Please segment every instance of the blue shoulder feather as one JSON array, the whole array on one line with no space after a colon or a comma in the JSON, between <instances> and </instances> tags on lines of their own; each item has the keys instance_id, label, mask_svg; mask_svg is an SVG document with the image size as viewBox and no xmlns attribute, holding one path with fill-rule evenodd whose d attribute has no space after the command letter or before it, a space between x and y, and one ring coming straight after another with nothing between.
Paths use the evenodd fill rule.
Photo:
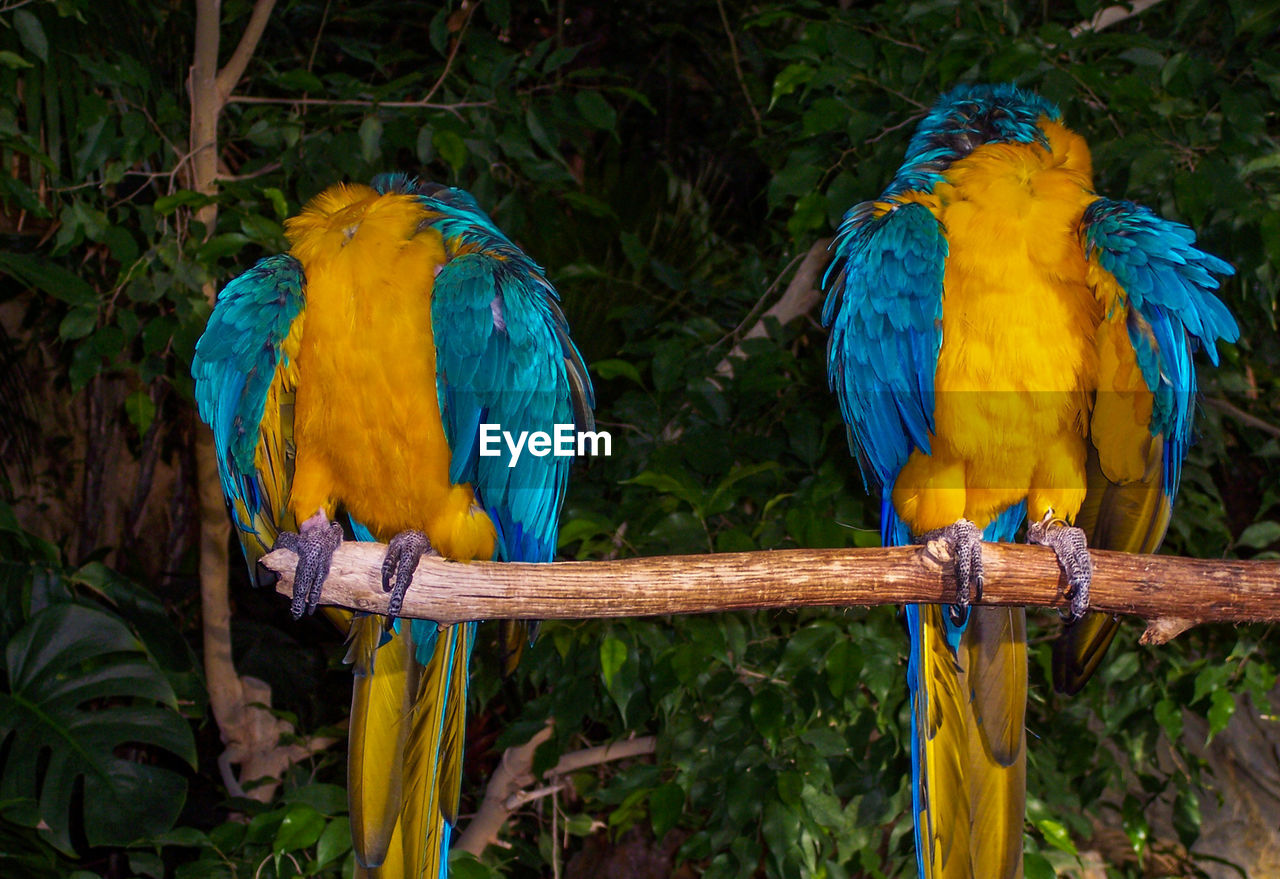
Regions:
<instances>
[{"instance_id":1,"label":"blue shoulder feather","mask_svg":"<svg viewBox=\"0 0 1280 879\"><path fill-rule=\"evenodd\" d=\"M1213 364L1218 364L1216 341L1236 342L1240 333L1234 318L1213 292L1219 288L1218 276L1230 276L1235 272L1228 263L1195 247L1195 233L1183 224L1161 218L1149 209L1131 202L1099 198L1086 209L1080 228L1086 256L1114 276L1128 301L1127 327L1145 383L1154 395L1151 432L1166 439L1164 491L1171 496L1176 494L1182 464L1190 445L1197 382L1191 354L1203 347Z\"/></svg>"},{"instance_id":2,"label":"blue shoulder feather","mask_svg":"<svg viewBox=\"0 0 1280 879\"><path fill-rule=\"evenodd\" d=\"M929 452L934 410L934 379L941 342L942 294L947 245L937 221L925 206L913 203L893 205L882 214L875 203L864 203L847 212L833 245L836 256L825 283L829 290L822 321L831 331L828 346L828 383L836 392L865 481L889 489L914 447Z\"/></svg>"}]
</instances>

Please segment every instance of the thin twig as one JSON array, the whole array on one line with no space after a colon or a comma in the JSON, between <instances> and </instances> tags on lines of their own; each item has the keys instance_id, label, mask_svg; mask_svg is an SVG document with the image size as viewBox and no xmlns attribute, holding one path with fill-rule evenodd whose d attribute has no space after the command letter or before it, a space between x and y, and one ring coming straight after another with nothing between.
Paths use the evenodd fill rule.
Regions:
<instances>
[{"instance_id":1,"label":"thin twig","mask_svg":"<svg viewBox=\"0 0 1280 879\"><path fill-rule=\"evenodd\" d=\"M446 63L444 69L436 81L421 100L425 102L430 100L442 85L450 72L474 13L480 4L476 3L466 8L466 15L446 59Z\"/></svg>"},{"instance_id":2,"label":"thin twig","mask_svg":"<svg viewBox=\"0 0 1280 879\"><path fill-rule=\"evenodd\" d=\"M734 35L722 0L717 0L717 5L723 26L728 39L734 69L748 107L754 120L757 136L763 138L764 134L761 115L753 102L747 85Z\"/></svg>"},{"instance_id":3,"label":"thin twig","mask_svg":"<svg viewBox=\"0 0 1280 879\"><path fill-rule=\"evenodd\" d=\"M1161 0L1134 0L1126 5L1115 5L1101 9L1090 19L1079 23L1071 28L1069 32L1072 37L1076 38L1087 32L1097 32L1132 17L1163 1Z\"/></svg>"},{"instance_id":4,"label":"thin twig","mask_svg":"<svg viewBox=\"0 0 1280 879\"><path fill-rule=\"evenodd\" d=\"M224 100L231 92L242 76L262 36L276 0L256 0L248 22L238 44L231 57L217 74L215 81L220 98Z\"/></svg>"},{"instance_id":5,"label":"thin twig","mask_svg":"<svg viewBox=\"0 0 1280 879\"><path fill-rule=\"evenodd\" d=\"M282 163L278 162L271 162L251 173L235 175L219 175L217 179L220 182L237 182L255 179L275 172L282 168Z\"/></svg>"},{"instance_id":6,"label":"thin twig","mask_svg":"<svg viewBox=\"0 0 1280 879\"><path fill-rule=\"evenodd\" d=\"M459 102L446 104L423 101L384 101L364 99L339 99L266 97L239 95L232 95L227 98L227 103L260 104L283 104L309 106L339 106L397 108L421 108L442 110L456 113L459 109L494 106L494 101Z\"/></svg>"},{"instance_id":7,"label":"thin twig","mask_svg":"<svg viewBox=\"0 0 1280 879\"><path fill-rule=\"evenodd\" d=\"M1280 428L1243 410L1224 399L1212 397L1204 398L1205 405L1218 410L1223 413L1242 423L1255 428L1280 439Z\"/></svg>"}]
</instances>

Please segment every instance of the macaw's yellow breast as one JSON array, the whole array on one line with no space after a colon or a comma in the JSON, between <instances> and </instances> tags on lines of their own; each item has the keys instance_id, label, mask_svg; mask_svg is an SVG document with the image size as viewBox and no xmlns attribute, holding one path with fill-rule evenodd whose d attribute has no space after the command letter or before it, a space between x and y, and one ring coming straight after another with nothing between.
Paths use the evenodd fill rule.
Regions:
<instances>
[{"instance_id":1,"label":"macaw's yellow breast","mask_svg":"<svg viewBox=\"0 0 1280 879\"><path fill-rule=\"evenodd\" d=\"M295 417L296 464L290 506L300 522L322 507L331 512L339 504L383 540L404 529L423 530L441 554L454 559L490 558L494 544L494 525L476 506L471 487L448 482L450 453L443 429L437 397L431 298L434 279L446 258L439 233L423 225L424 213L411 195L381 195L364 186L337 186L325 191L286 225L292 252L301 262L306 276L305 327L298 356L299 381Z\"/></svg>"},{"instance_id":2,"label":"macaw's yellow breast","mask_svg":"<svg viewBox=\"0 0 1280 879\"><path fill-rule=\"evenodd\" d=\"M1057 516L1073 517L1083 499L1085 442L1091 394L1096 385L1097 359L1093 338L1103 310L1086 282L1086 264L1077 233L1083 212L1092 198L1088 151L1081 139L1059 125L1044 122L1051 149L1035 144L988 144L951 166L932 194L906 197L927 205L943 226L948 244L943 301L943 339L936 372L935 438L931 456L916 452L900 474L893 497L899 513L916 532L942 527L963 515L982 525L1008 506L1026 498L1033 519L1051 507Z\"/></svg>"}]
</instances>

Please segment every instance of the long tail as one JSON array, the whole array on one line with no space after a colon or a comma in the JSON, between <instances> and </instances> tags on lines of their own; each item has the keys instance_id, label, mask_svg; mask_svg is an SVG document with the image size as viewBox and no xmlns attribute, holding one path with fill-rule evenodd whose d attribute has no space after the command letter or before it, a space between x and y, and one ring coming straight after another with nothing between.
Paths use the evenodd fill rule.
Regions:
<instances>
[{"instance_id":1,"label":"long tail","mask_svg":"<svg viewBox=\"0 0 1280 879\"><path fill-rule=\"evenodd\" d=\"M1025 808L1025 742L1024 723L1027 689L1027 660L1025 612L1022 608L970 608L966 614L938 605L909 605L906 610L911 646L908 674L912 698L913 795L918 867L921 879L1017 879L1022 876L1022 839ZM1011 540L1026 513L1021 504L998 517L983 531L986 540ZM887 505L885 515L893 520L885 530L886 542L904 543L905 528Z\"/></svg>"},{"instance_id":2,"label":"long tail","mask_svg":"<svg viewBox=\"0 0 1280 879\"><path fill-rule=\"evenodd\" d=\"M439 629L432 622L416 621L385 634L382 617L356 618L349 657L355 664L356 676L352 710L348 778L353 840L361 875L373 879L414 879L446 876L449 841L459 808L469 658L475 639L475 622Z\"/></svg>"}]
</instances>

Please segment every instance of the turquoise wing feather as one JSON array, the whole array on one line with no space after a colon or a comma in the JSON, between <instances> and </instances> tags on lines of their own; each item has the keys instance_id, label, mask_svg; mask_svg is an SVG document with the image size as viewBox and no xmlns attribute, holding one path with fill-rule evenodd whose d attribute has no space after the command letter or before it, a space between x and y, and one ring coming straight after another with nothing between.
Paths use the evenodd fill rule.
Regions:
<instances>
[{"instance_id":1,"label":"turquoise wing feather","mask_svg":"<svg viewBox=\"0 0 1280 879\"><path fill-rule=\"evenodd\" d=\"M935 217L923 205L868 202L847 212L834 242L835 259L825 281L829 290L822 321L830 330L827 356L829 383L836 392L865 481L888 491L913 448L929 451L929 435L933 428L934 379L941 342L942 293L947 244Z\"/></svg>"},{"instance_id":2,"label":"turquoise wing feather","mask_svg":"<svg viewBox=\"0 0 1280 879\"><path fill-rule=\"evenodd\" d=\"M271 548L279 531L296 527L285 509L293 472L293 402L297 381L295 352L305 301L305 281L300 263L289 255L267 257L226 285L219 297L205 331L197 345L192 368L199 414L213 431L221 483L252 574L256 560Z\"/></svg>"}]
</instances>

